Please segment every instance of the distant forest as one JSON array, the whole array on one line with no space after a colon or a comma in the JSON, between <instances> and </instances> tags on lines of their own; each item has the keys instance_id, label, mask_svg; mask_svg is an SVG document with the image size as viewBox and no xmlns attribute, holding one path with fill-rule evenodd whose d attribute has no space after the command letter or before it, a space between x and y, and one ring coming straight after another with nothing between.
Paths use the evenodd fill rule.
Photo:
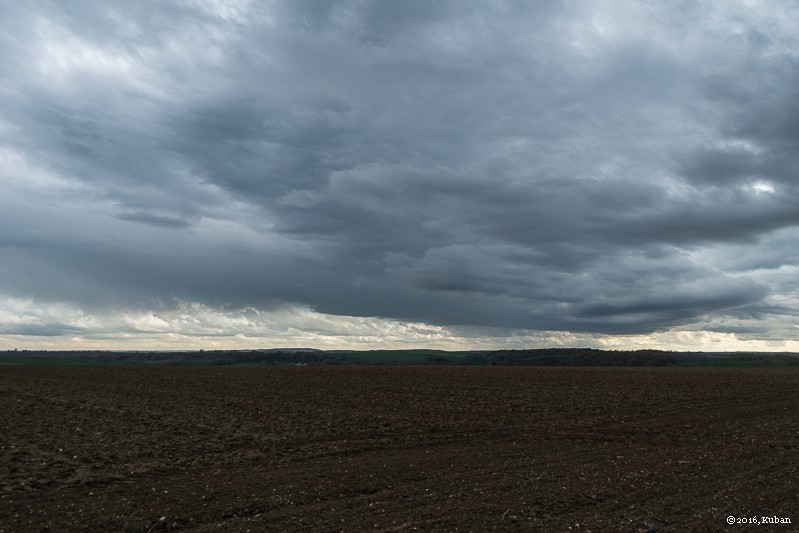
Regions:
<instances>
[{"instance_id":1,"label":"distant forest","mask_svg":"<svg viewBox=\"0 0 799 533\"><path fill-rule=\"evenodd\" d=\"M0 364L37 364L74 365L89 364L144 365L215 365L219 366L242 365L439 365L462 366L603 366L607 367L676 366L762 367L799 367L799 353L744 352L685 352L650 350L622 351L581 348L548 348L546 349L482 351L398 350L359 351L296 349L166 351L43 351L11 350L0 353Z\"/></svg>"}]
</instances>

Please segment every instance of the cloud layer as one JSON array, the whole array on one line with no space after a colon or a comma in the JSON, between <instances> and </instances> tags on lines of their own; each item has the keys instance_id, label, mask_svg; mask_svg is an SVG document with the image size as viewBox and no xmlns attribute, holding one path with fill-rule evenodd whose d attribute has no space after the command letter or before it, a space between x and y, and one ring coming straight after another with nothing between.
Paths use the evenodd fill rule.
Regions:
<instances>
[{"instance_id":1,"label":"cloud layer","mask_svg":"<svg viewBox=\"0 0 799 533\"><path fill-rule=\"evenodd\" d=\"M38 334L101 336L111 344L129 332L156 333L125 324L124 316L178 316L188 308L231 318L204 331L170 319L170 333L188 336L245 336L248 313L294 309L298 342L315 334L307 317L344 324L328 337L346 346L358 336L346 325L355 320L433 328L456 344L490 328L498 342L513 331L550 331L585 339L701 331L772 343L796 339L797 287L795 275L799 233L799 9L783 2L431 2L187 1L167 2L45 2L9 4L0 28L0 184L0 293L6 300L2 324L7 343ZM78 315L89 318L81 333L58 328ZM277 333L259 325L259 343Z\"/></svg>"}]
</instances>

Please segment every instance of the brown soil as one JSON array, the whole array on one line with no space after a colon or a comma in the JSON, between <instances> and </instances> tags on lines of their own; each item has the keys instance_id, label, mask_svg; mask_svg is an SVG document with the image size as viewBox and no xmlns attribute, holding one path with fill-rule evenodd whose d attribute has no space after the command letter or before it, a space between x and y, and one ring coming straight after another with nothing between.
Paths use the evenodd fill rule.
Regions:
<instances>
[{"instance_id":1,"label":"brown soil","mask_svg":"<svg viewBox=\"0 0 799 533\"><path fill-rule=\"evenodd\" d=\"M68 367L0 366L0 532L21 531L414 531L646 531L650 524L659 531L799 531L799 374L796 370L386 367ZM726 516L790 517L791 525L728 527Z\"/></svg>"}]
</instances>

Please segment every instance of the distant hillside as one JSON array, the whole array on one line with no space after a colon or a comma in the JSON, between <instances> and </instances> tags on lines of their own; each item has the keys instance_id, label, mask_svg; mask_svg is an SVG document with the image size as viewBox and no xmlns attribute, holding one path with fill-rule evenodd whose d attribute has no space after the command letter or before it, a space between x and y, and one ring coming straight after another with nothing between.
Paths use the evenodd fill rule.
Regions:
<instances>
[{"instance_id":1,"label":"distant hillside","mask_svg":"<svg viewBox=\"0 0 799 533\"><path fill-rule=\"evenodd\" d=\"M631 367L650 366L799 367L799 354L790 353L718 352L681 352L650 350L622 351L581 348L555 348L524 350L471 351L411 350L377 350L369 351L292 349L241 350L157 351L14 351L0 352L0 364L101 364L136 365L463 365L472 366L594 366Z\"/></svg>"},{"instance_id":2,"label":"distant hillside","mask_svg":"<svg viewBox=\"0 0 799 533\"><path fill-rule=\"evenodd\" d=\"M799 366L799 354L789 353L700 352L680 352L653 350L622 351L608 350L563 348L559 349L510 350L501 350L473 356L475 361L488 365L545 366L723 366Z\"/></svg>"}]
</instances>

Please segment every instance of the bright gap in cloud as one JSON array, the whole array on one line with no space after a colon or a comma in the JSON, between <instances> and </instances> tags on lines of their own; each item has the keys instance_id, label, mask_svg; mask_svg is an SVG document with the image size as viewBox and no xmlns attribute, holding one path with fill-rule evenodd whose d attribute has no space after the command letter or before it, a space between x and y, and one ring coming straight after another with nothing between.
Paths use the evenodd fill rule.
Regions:
<instances>
[{"instance_id":1,"label":"bright gap in cloud","mask_svg":"<svg viewBox=\"0 0 799 533\"><path fill-rule=\"evenodd\" d=\"M766 181L759 180L752 183L750 187L756 194L774 194L776 191L775 187L770 183Z\"/></svg>"}]
</instances>

